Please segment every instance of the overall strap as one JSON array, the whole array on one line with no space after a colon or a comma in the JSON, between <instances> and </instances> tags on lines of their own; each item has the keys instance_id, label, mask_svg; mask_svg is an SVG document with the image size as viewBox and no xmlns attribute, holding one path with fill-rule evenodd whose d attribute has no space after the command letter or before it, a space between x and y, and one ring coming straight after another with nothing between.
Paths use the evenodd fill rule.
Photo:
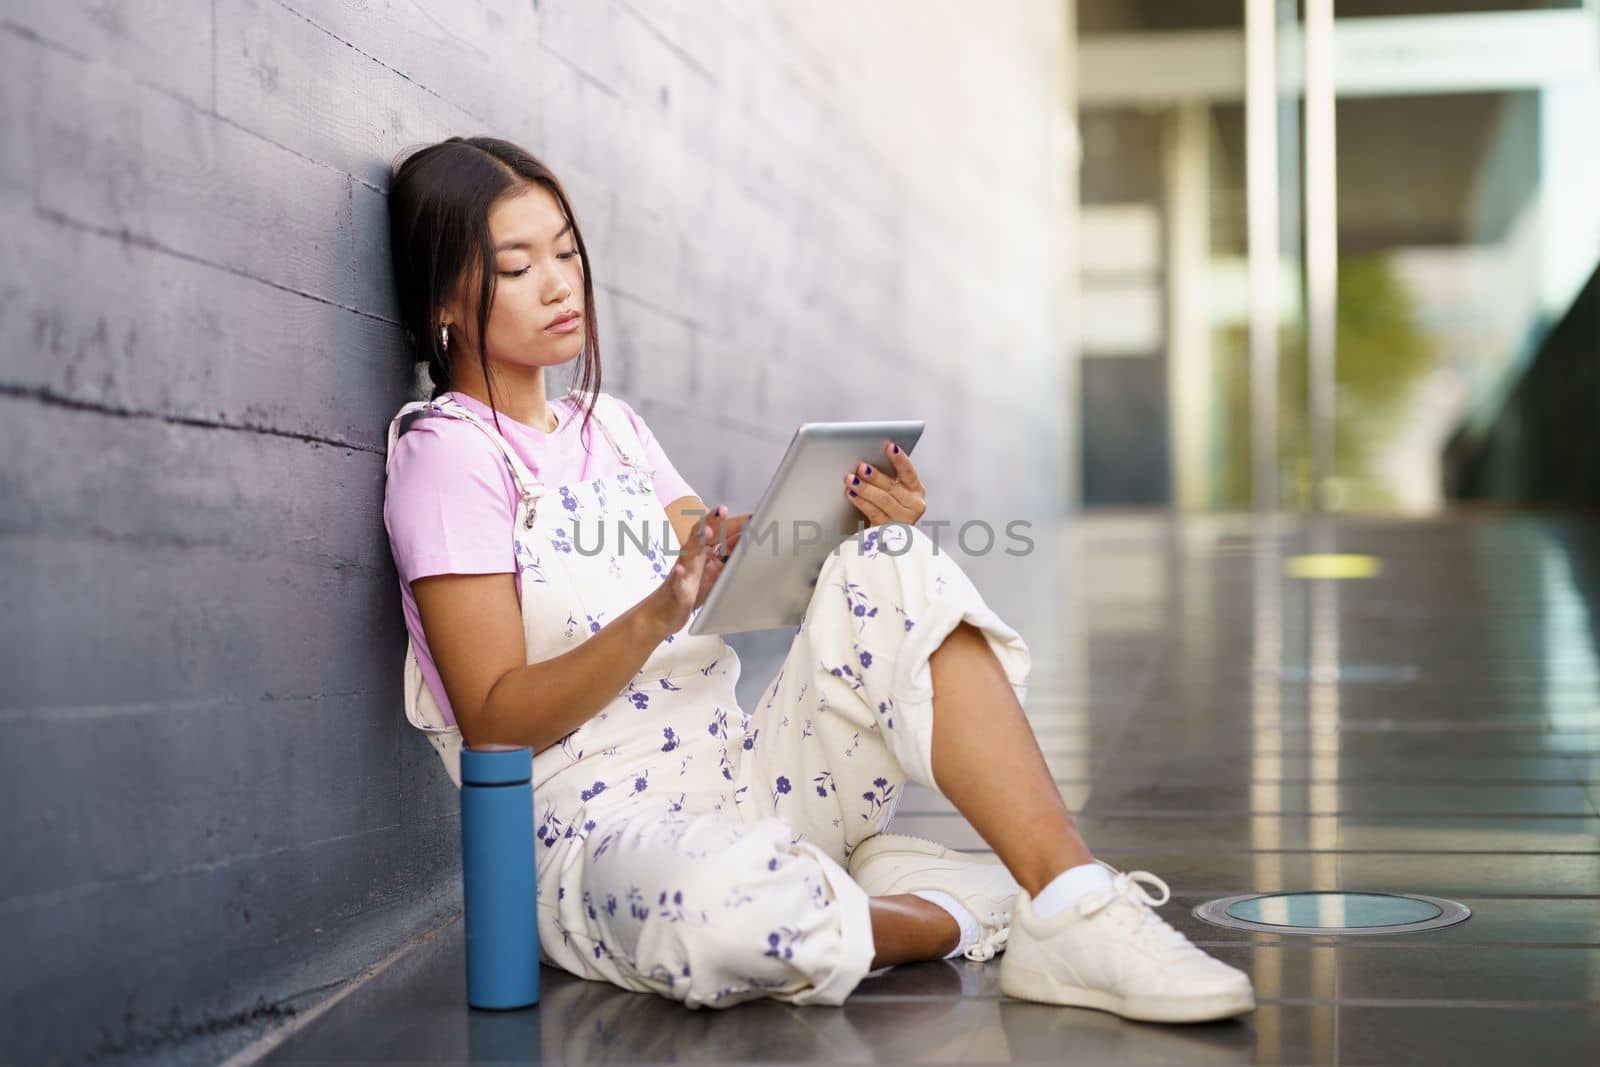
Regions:
<instances>
[{"instance_id":1,"label":"overall strap","mask_svg":"<svg viewBox=\"0 0 1600 1067\"><path fill-rule=\"evenodd\" d=\"M412 401L403 405L392 419L388 427L386 449L386 473L393 456L395 445L399 436L406 432L417 419L424 416L430 405L429 401Z\"/></svg>"},{"instance_id":2,"label":"overall strap","mask_svg":"<svg viewBox=\"0 0 1600 1067\"><path fill-rule=\"evenodd\" d=\"M636 468L646 479L654 475L656 469L645 461L643 445L631 423L614 397L606 392L600 392L597 396L593 415L613 447L626 465ZM570 394L576 399L577 393Z\"/></svg>"},{"instance_id":3,"label":"overall strap","mask_svg":"<svg viewBox=\"0 0 1600 1067\"><path fill-rule=\"evenodd\" d=\"M476 426L485 433L500 452L507 465L521 500L527 505L524 523L531 528L538 499L547 491L547 487L537 480L501 435L491 425L446 394L431 400L407 403L390 423L388 452L392 456L394 441L419 419L429 417L449 417L463 419Z\"/></svg>"},{"instance_id":4,"label":"overall strap","mask_svg":"<svg viewBox=\"0 0 1600 1067\"><path fill-rule=\"evenodd\" d=\"M409 403L402 407L390 424L388 434L387 455L392 456L395 441L420 418L445 416L463 419L478 427L494 443L507 464L519 494L531 505L548 489L529 470L502 435L476 413L446 394L437 398ZM601 392L597 395L593 414L603 433L625 465L638 471L642 480L648 481L655 472L654 467L645 461L642 443L629 420L610 393ZM576 390L567 395L577 403L582 399Z\"/></svg>"}]
</instances>

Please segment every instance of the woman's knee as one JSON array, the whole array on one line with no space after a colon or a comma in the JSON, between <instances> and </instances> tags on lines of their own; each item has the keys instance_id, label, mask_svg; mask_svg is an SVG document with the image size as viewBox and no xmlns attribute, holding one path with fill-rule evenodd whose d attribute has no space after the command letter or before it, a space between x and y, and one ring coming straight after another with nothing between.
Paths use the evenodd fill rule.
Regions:
<instances>
[{"instance_id":1,"label":"woman's knee","mask_svg":"<svg viewBox=\"0 0 1600 1067\"><path fill-rule=\"evenodd\" d=\"M897 522L890 522L867 528L843 542L833 558L861 563L877 560L886 560L935 555L938 550L933 540L925 531L913 525Z\"/></svg>"}]
</instances>

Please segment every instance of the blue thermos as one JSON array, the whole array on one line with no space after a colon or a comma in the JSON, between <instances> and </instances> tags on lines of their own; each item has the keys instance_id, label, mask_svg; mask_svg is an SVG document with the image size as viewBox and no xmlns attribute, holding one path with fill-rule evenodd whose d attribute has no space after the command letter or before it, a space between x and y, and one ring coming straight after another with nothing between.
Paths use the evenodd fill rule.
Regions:
<instances>
[{"instance_id":1,"label":"blue thermos","mask_svg":"<svg viewBox=\"0 0 1600 1067\"><path fill-rule=\"evenodd\" d=\"M460 748L460 798L467 998L470 1007L490 1009L516 1009L536 1004L539 999L539 957L533 826L532 753L528 746L489 744Z\"/></svg>"}]
</instances>

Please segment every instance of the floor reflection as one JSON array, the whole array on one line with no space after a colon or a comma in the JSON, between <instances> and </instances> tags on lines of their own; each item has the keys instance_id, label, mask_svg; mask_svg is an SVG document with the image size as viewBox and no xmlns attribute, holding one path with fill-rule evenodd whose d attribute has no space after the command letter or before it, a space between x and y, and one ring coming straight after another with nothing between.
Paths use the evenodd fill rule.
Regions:
<instances>
[{"instance_id":1,"label":"floor reflection","mask_svg":"<svg viewBox=\"0 0 1600 1067\"><path fill-rule=\"evenodd\" d=\"M1600 1035L1600 526L1576 518L1473 515L1439 521L1226 516L1177 522L1156 515L1090 516L1037 538L1038 554L1024 561L972 560L969 568L991 604L1026 636L1035 657L1026 706L1055 775L1091 846L1120 868L1152 870L1174 889L1162 916L1255 980L1260 1008L1242 1020L1188 1027L1129 1023L1104 1013L1015 1002L999 996L993 964L925 963L866 981L843 1008L795 1008L769 1001L704 1011L547 971L543 1003L531 1012L496 1014L465 1010L459 921L287 1041L272 1062L447 1061L578 1063L884 1062L901 1063L1597 1063ZM1233 894L1336 889L1423 893L1462 901L1473 915L1450 928L1386 936L1302 937L1213 928L1188 914L1197 903ZM908 788L895 827L979 852L985 844L940 796ZM1285 561L1310 554L1375 556L1371 577L1297 578ZM763 662L742 655L753 686L764 684Z\"/></svg>"}]
</instances>

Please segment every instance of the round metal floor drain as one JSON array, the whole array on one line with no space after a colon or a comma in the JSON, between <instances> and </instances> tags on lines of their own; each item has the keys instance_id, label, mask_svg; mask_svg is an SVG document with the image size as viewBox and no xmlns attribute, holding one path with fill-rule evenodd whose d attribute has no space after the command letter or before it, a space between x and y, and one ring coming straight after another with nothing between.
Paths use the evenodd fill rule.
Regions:
<instances>
[{"instance_id":1,"label":"round metal floor drain","mask_svg":"<svg viewBox=\"0 0 1600 1067\"><path fill-rule=\"evenodd\" d=\"M1234 895L1194 906L1193 914L1203 921L1223 927L1279 934L1374 934L1407 933L1435 929L1464 921L1472 914L1465 905L1446 899L1418 894L1321 891Z\"/></svg>"}]
</instances>

